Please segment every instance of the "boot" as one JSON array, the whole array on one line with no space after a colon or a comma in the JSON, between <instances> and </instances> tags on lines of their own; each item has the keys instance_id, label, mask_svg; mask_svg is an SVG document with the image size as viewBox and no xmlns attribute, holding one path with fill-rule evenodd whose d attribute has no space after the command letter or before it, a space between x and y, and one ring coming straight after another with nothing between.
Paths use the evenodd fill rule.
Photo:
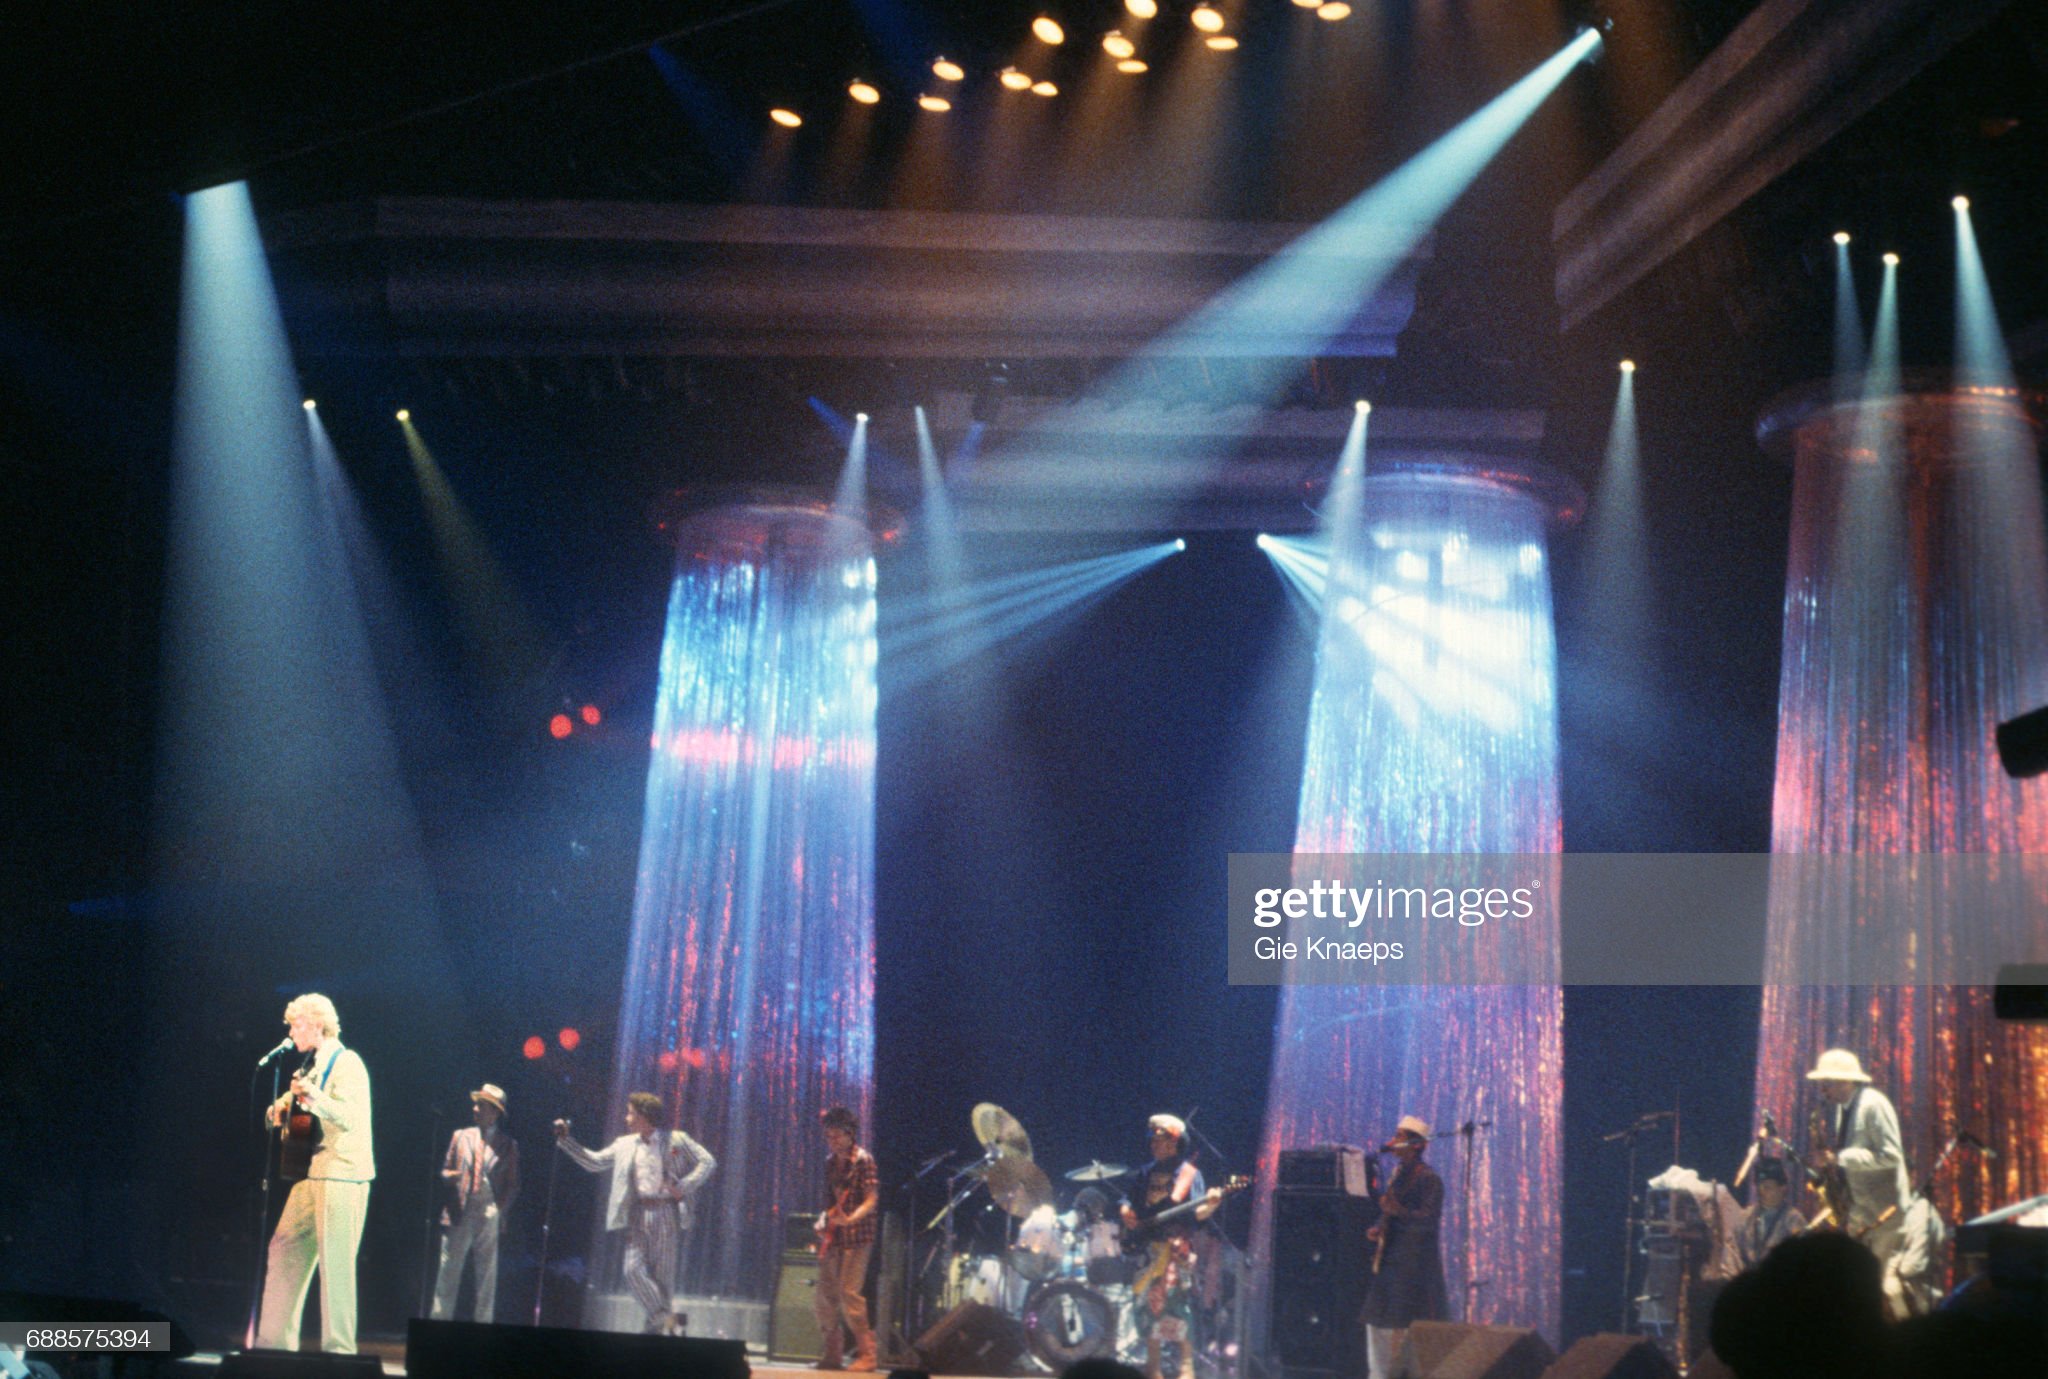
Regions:
<instances>
[{"instance_id":1,"label":"boot","mask_svg":"<svg viewBox=\"0 0 2048 1379\"><path fill-rule=\"evenodd\" d=\"M871 1373L877 1369L876 1342L872 1329L864 1331L857 1336L854 1356L847 1368L850 1372Z\"/></svg>"}]
</instances>

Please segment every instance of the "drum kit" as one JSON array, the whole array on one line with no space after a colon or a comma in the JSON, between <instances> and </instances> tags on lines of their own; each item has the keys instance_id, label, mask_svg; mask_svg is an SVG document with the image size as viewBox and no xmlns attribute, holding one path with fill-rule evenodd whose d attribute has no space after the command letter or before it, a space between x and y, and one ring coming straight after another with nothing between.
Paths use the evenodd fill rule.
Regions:
<instances>
[{"instance_id":1,"label":"drum kit","mask_svg":"<svg viewBox=\"0 0 2048 1379\"><path fill-rule=\"evenodd\" d=\"M1056 1373L1079 1359L1116 1355L1127 1309L1131 1271L1122 1251L1122 1225L1114 1205L1123 1194L1108 1186L1133 1174L1127 1166L1095 1160L1060 1175L1076 1194L1063 1211L1052 1180L1033 1159L1030 1137L1020 1122L1000 1106L984 1102L973 1108L971 1123L983 1156L952 1176L947 1203L926 1227L941 1234L930 1260L939 1276L938 1304L943 1312L970 1301L1001 1309L1021 1322L1033 1354ZM962 1209L982 1190L1002 1215L1002 1233L963 1231Z\"/></svg>"}]
</instances>

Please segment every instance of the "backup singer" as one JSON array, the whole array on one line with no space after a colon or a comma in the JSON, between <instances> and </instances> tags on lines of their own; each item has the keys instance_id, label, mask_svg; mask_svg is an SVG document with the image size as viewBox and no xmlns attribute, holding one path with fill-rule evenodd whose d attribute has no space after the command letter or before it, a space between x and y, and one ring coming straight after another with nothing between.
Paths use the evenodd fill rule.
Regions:
<instances>
[{"instance_id":1,"label":"backup singer","mask_svg":"<svg viewBox=\"0 0 2048 1379\"><path fill-rule=\"evenodd\" d=\"M645 1311L647 1334L681 1334L682 1327L673 1307L679 1236L691 1223L691 1198L717 1166L711 1153L679 1128L661 1133L669 1118L665 1102L653 1093L635 1092L628 1097L625 1119L626 1133L601 1150L592 1151L571 1137L567 1121L557 1120L553 1128L558 1145L577 1165L590 1172L611 1171L606 1228L627 1231L623 1271L627 1289Z\"/></svg>"},{"instance_id":2,"label":"backup singer","mask_svg":"<svg viewBox=\"0 0 2048 1379\"><path fill-rule=\"evenodd\" d=\"M822 1114L821 1125L830 1152L825 1171L829 1207L816 1221L819 1235L819 1266L813 1306L824 1342L818 1369L869 1372L876 1368L876 1348L864 1291L867 1271L875 1240L878 1181L874 1157L857 1144L858 1120L848 1108L833 1107ZM845 1335L851 1333L854 1348L851 1362L843 1362Z\"/></svg>"},{"instance_id":3,"label":"backup singer","mask_svg":"<svg viewBox=\"0 0 2048 1379\"><path fill-rule=\"evenodd\" d=\"M292 1185L271 1242L255 1344L260 1348L297 1350L303 1310L313 1274L317 1269L321 1288L322 1351L355 1354L357 1309L355 1267L374 1170L370 1078L361 1056L341 1044L338 1012L326 996L307 992L288 1004L283 1014L296 1050L314 1055L308 1068L293 1077L289 1091L267 1110L267 1123L279 1127L294 1106L312 1113L322 1132L305 1177Z\"/></svg>"},{"instance_id":4,"label":"backup singer","mask_svg":"<svg viewBox=\"0 0 2048 1379\"><path fill-rule=\"evenodd\" d=\"M1162 1379L1168 1346L1175 1349L1175 1371L1185 1379L1193 1373L1193 1303L1194 1255L1191 1240L1196 1221L1187 1219L1163 1228L1163 1234L1151 1241L1151 1257L1133 1282L1135 1326L1145 1342L1147 1379ZM1172 1208L1206 1195L1205 1179L1191 1156L1186 1124L1177 1116L1161 1113L1147 1121L1151 1160L1140 1172L1137 1200L1122 1203L1121 1215L1127 1230L1144 1231L1152 1220Z\"/></svg>"},{"instance_id":5,"label":"backup singer","mask_svg":"<svg viewBox=\"0 0 2048 1379\"><path fill-rule=\"evenodd\" d=\"M1889 1098L1875 1087L1854 1053L1844 1048L1824 1051L1806 1078L1816 1083L1830 1110L1829 1125L1833 1150L1815 1150L1810 1162L1816 1170L1839 1164L1846 1179L1850 1201L1847 1220L1836 1224L1868 1247L1884 1267L1888 1305L1895 1317L1907 1315L1909 1306L1892 1263L1905 1245L1905 1216L1915 1200L1908 1177L1898 1115Z\"/></svg>"},{"instance_id":6,"label":"backup singer","mask_svg":"<svg viewBox=\"0 0 2048 1379\"><path fill-rule=\"evenodd\" d=\"M1430 1141L1429 1126L1416 1116L1403 1115L1390 1141L1381 1148L1395 1157L1398 1165L1380 1200L1382 1219L1368 1231L1376 1262L1360 1315L1365 1325L1370 1379L1391 1379L1405 1330L1415 1321L1445 1319L1449 1311L1439 1247L1439 1230L1444 1199L1443 1181L1422 1157Z\"/></svg>"},{"instance_id":7,"label":"backup singer","mask_svg":"<svg viewBox=\"0 0 2048 1379\"><path fill-rule=\"evenodd\" d=\"M441 1172L455 1197L452 1205L444 1210L441 1221L444 1231L432 1307L433 1319L447 1319L453 1316L465 1260L474 1260L474 1320L483 1324L494 1321L500 1225L510 1212L519 1189L519 1146L503 1125L506 1109L503 1090L488 1082L470 1094L476 1125L454 1131Z\"/></svg>"}]
</instances>

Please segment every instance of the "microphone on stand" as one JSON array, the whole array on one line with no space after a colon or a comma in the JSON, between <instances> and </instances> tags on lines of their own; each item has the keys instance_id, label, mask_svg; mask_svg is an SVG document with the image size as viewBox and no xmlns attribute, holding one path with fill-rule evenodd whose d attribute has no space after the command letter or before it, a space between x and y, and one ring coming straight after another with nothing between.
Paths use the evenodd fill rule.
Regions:
<instances>
[{"instance_id":1,"label":"microphone on stand","mask_svg":"<svg viewBox=\"0 0 2048 1379\"><path fill-rule=\"evenodd\" d=\"M1978 1151L1983 1158L1993 1161L1999 1157L1998 1152L1975 1134L1968 1131L1960 1131L1957 1135L1958 1140Z\"/></svg>"},{"instance_id":2,"label":"microphone on stand","mask_svg":"<svg viewBox=\"0 0 2048 1379\"><path fill-rule=\"evenodd\" d=\"M260 1068L273 1062L282 1056L293 1051L295 1047L294 1039L288 1034L277 1046L267 1052L258 1059L256 1066Z\"/></svg>"}]
</instances>

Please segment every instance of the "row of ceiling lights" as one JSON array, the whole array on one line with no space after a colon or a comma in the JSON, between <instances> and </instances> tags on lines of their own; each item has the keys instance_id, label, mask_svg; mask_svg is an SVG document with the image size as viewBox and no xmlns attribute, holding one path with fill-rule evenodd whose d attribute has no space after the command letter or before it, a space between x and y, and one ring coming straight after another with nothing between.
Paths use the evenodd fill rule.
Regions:
<instances>
[{"instance_id":1,"label":"row of ceiling lights","mask_svg":"<svg viewBox=\"0 0 2048 1379\"><path fill-rule=\"evenodd\" d=\"M1240 40L1225 32L1227 22L1222 12L1204 0L1190 12L1190 23L1205 35L1204 42L1211 50L1225 52L1237 49ZM1118 72L1134 75L1148 71L1148 64L1137 56L1137 44L1119 30L1112 30L1101 39L1103 50L1115 60ZM997 78L1006 89L1050 98L1060 93L1055 82L1037 78L1014 67L1004 67ZM1324 21L1337 22L1349 17L1353 7L1342 0L1292 0L1299 9L1311 10ZM1062 46L1067 37L1064 27L1049 14L1042 14L1032 22L1031 33L1046 46ZM856 78L846 87L850 98L863 105L877 105L883 97L879 86L863 78ZM943 83L961 83L968 75L963 65L942 56L931 63L932 74ZM1123 0L1128 13L1137 20L1150 20L1159 13L1158 0ZM939 114L951 109L952 99L938 91L927 91L918 97L919 107ZM776 125L795 130L803 124L803 116L789 107L774 107L768 115Z\"/></svg>"}]
</instances>

